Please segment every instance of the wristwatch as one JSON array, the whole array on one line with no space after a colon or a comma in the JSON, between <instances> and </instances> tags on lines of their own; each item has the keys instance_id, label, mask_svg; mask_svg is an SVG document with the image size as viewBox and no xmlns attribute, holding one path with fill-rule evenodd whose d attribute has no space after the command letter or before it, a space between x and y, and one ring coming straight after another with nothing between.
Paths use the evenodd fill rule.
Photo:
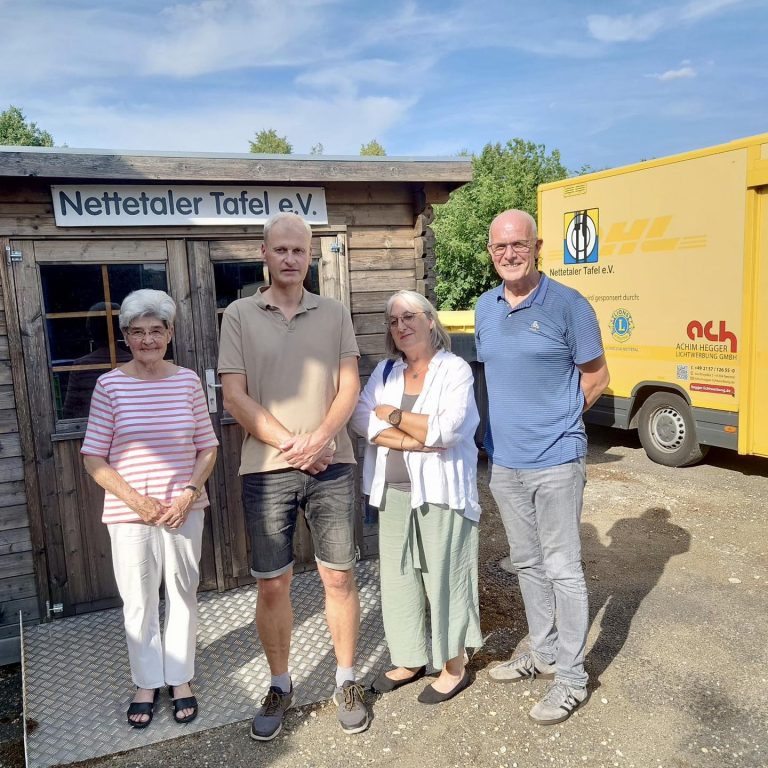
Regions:
<instances>
[{"instance_id":1,"label":"wristwatch","mask_svg":"<svg viewBox=\"0 0 768 768\"><path fill-rule=\"evenodd\" d=\"M192 493L192 502L196 501L202 494L202 489L192 484L187 484L189 485L185 485L183 490L190 490Z\"/></svg>"},{"instance_id":2,"label":"wristwatch","mask_svg":"<svg viewBox=\"0 0 768 768\"><path fill-rule=\"evenodd\" d=\"M400 425L402 418L402 410L395 408L388 416L388 421L392 426L397 427Z\"/></svg>"}]
</instances>

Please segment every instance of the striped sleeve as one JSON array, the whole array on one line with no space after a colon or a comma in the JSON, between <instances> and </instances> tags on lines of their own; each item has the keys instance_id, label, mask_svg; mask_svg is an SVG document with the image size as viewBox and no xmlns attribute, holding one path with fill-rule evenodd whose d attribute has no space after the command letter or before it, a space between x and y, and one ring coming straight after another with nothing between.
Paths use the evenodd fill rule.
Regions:
<instances>
[{"instance_id":1,"label":"striped sleeve","mask_svg":"<svg viewBox=\"0 0 768 768\"><path fill-rule=\"evenodd\" d=\"M114 432L114 412L110 398L99 377L93 391L85 436L81 449L82 454L98 456L108 458L112 444Z\"/></svg>"},{"instance_id":2,"label":"striped sleeve","mask_svg":"<svg viewBox=\"0 0 768 768\"><path fill-rule=\"evenodd\" d=\"M205 397L202 389L202 385L196 374L193 374L194 379L193 386L193 413L195 420L195 431L193 439L196 450L199 452L207 448L219 446L219 442L213 428Z\"/></svg>"}]
</instances>

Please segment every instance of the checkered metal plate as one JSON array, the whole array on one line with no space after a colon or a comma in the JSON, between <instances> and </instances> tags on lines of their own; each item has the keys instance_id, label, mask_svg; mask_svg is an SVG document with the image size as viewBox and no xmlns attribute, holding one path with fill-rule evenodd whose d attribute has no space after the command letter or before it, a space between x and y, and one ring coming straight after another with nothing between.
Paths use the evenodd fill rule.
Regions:
<instances>
[{"instance_id":1,"label":"checkered metal plate","mask_svg":"<svg viewBox=\"0 0 768 768\"><path fill-rule=\"evenodd\" d=\"M182 727L173 722L166 692L162 692L151 727L144 730L131 729L124 716L133 692L124 637L121 608L64 619L24 630L26 716L32 724L28 739L29 768L44 768L123 751L251 718L269 685L269 670L253 624L257 592L255 585L225 592L200 594L195 686L201 707L198 719ZM295 575L292 588L295 621L290 665L295 688L294 705L303 705L329 699L334 687L335 657L324 617L323 589L316 571ZM361 603L361 623L357 662L358 678L368 685L388 657L381 618L377 562L360 562L356 569Z\"/></svg>"}]
</instances>

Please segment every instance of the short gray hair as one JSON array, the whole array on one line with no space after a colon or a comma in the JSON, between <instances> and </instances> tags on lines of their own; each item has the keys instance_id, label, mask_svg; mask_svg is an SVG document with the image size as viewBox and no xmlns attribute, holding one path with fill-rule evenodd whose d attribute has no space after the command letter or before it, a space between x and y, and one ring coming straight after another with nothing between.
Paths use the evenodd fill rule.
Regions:
<instances>
[{"instance_id":1,"label":"short gray hair","mask_svg":"<svg viewBox=\"0 0 768 768\"><path fill-rule=\"evenodd\" d=\"M399 290L388 299L385 310L385 317L387 321L385 343L386 354L390 357L396 357L402 354L397 348L388 323L391 316L391 307L395 301L400 300L418 312L424 312L427 317L433 321L431 332L431 339L432 347L436 350L443 349L450 352L451 346L451 339L445 328L440 321L436 310L426 297L416 291L406 290Z\"/></svg>"},{"instance_id":2,"label":"short gray hair","mask_svg":"<svg viewBox=\"0 0 768 768\"><path fill-rule=\"evenodd\" d=\"M119 323L121 331L127 330L134 321L140 318L149 317L157 318L169 329L174 325L176 311L176 305L174 301L166 292L153 289L140 289L130 293L123 301L120 308Z\"/></svg>"},{"instance_id":3,"label":"short gray hair","mask_svg":"<svg viewBox=\"0 0 768 768\"><path fill-rule=\"evenodd\" d=\"M267 244L272 228L277 224L289 220L292 222L300 222L304 227L310 238L312 237L312 229L308 222L300 216L294 213L284 212L280 212L269 217L265 223L263 229L263 241Z\"/></svg>"}]
</instances>

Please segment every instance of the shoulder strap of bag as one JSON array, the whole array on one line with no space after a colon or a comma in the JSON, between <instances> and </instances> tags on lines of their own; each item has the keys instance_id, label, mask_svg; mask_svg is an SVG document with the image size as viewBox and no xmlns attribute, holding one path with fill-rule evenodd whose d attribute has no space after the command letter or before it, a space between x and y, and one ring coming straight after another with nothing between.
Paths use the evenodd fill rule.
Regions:
<instances>
[{"instance_id":1,"label":"shoulder strap of bag","mask_svg":"<svg viewBox=\"0 0 768 768\"><path fill-rule=\"evenodd\" d=\"M388 378L393 368L394 360L390 358L386 362L383 371L383 383L386 384Z\"/></svg>"}]
</instances>

